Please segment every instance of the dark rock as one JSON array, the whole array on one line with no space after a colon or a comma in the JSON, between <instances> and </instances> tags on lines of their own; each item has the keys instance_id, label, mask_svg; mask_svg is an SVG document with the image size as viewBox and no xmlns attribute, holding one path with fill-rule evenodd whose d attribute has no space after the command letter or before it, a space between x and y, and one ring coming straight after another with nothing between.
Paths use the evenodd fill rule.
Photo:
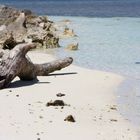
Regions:
<instances>
[{"instance_id":1,"label":"dark rock","mask_svg":"<svg viewBox=\"0 0 140 140\"><path fill-rule=\"evenodd\" d=\"M49 34L45 34L47 35L43 38L44 42L44 46L46 46L46 48L55 48L60 47L59 44L59 38L55 37L52 33L47 33Z\"/></svg>"},{"instance_id":2,"label":"dark rock","mask_svg":"<svg viewBox=\"0 0 140 140\"><path fill-rule=\"evenodd\" d=\"M112 110L116 110L117 112L117 105L111 105L110 108Z\"/></svg>"},{"instance_id":3,"label":"dark rock","mask_svg":"<svg viewBox=\"0 0 140 140\"><path fill-rule=\"evenodd\" d=\"M68 115L64 120L64 121L75 122L75 120L73 116L72 115Z\"/></svg>"},{"instance_id":4,"label":"dark rock","mask_svg":"<svg viewBox=\"0 0 140 140\"><path fill-rule=\"evenodd\" d=\"M43 119L43 116L39 116L40 119Z\"/></svg>"},{"instance_id":5,"label":"dark rock","mask_svg":"<svg viewBox=\"0 0 140 140\"><path fill-rule=\"evenodd\" d=\"M46 106L65 106L65 103L61 100L54 100L56 101L51 101L46 104Z\"/></svg>"},{"instance_id":6,"label":"dark rock","mask_svg":"<svg viewBox=\"0 0 140 140\"><path fill-rule=\"evenodd\" d=\"M140 64L140 62L135 62L135 64Z\"/></svg>"},{"instance_id":7,"label":"dark rock","mask_svg":"<svg viewBox=\"0 0 140 140\"><path fill-rule=\"evenodd\" d=\"M119 121L115 119L110 119L110 121L115 122Z\"/></svg>"},{"instance_id":8,"label":"dark rock","mask_svg":"<svg viewBox=\"0 0 140 140\"><path fill-rule=\"evenodd\" d=\"M64 95L66 94L59 93L55 95L58 97L66 96Z\"/></svg>"},{"instance_id":9,"label":"dark rock","mask_svg":"<svg viewBox=\"0 0 140 140\"><path fill-rule=\"evenodd\" d=\"M115 107L110 107L111 110L116 110L117 112L117 108Z\"/></svg>"},{"instance_id":10,"label":"dark rock","mask_svg":"<svg viewBox=\"0 0 140 140\"><path fill-rule=\"evenodd\" d=\"M7 38L3 44L3 49L9 49L10 50L14 48L17 44L17 43L14 38L12 34L11 35L8 39Z\"/></svg>"}]
</instances>

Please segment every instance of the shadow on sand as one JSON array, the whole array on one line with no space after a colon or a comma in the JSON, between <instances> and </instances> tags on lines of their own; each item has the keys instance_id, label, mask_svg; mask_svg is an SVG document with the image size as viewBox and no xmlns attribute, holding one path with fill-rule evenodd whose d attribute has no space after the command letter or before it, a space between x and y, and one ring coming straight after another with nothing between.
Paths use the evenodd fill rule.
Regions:
<instances>
[{"instance_id":1,"label":"shadow on sand","mask_svg":"<svg viewBox=\"0 0 140 140\"><path fill-rule=\"evenodd\" d=\"M70 75L77 74L77 72L73 72L69 73L56 73L50 74L47 76L61 76Z\"/></svg>"},{"instance_id":2,"label":"shadow on sand","mask_svg":"<svg viewBox=\"0 0 140 140\"><path fill-rule=\"evenodd\" d=\"M26 81L18 80L11 83L9 88L17 88L25 86L30 86L36 84L50 84L50 82L41 82L37 79L35 79L31 81ZM77 72L73 72L69 73L58 73L50 74L47 76L61 76L70 75L77 74Z\"/></svg>"},{"instance_id":3,"label":"shadow on sand","mask_svg":"<svg viewBox=\"0 0 140 140\"><path fill-rule=\"evenodd\" d=\"M41 82L37 79L30 81L23 81L21 80L15 81L11 83L9 88L17 88L26 86L30 86L36 84L48 84L51 82Z\"/></svg>"}]
</instances>

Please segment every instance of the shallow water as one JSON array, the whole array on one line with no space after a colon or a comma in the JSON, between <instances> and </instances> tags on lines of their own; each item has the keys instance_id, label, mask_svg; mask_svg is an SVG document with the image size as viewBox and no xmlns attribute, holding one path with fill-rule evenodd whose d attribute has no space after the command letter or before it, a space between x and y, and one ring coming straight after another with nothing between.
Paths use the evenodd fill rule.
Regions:
<instances>
[{"instance_id":1,"label":"shallow water","mask_svg":"<svg viewBox=\"0 0 140 140\"><path fill-rule=\"evenodd\" d=\"M75 31L79 38L64 40L60 41L61 48L56 50L52 52L58 57L72 56L74 59L74 64L92 69L103 70L103 71L114 72L125 76L126 80L121 86L117 94L118 98L118 102L120 106L120 111L124 116L135 124L139 126L140 124L140 68L140 64L136 64L136 62L140 62L140 18L118 18L120 17L112 18L94 18L72 17L49 17L54 20L57 21L64 19L70 19L72 22L70 26ZM68 51L64 48L71 42L79 42L79 50L74 52L72 51Z\"/></svg>"},{"instance_id":2,"label":"shallow water","mask_svg":"<svg viewBox=\"0 0 140 140\"><path fill-rule=\"evenodd\" d=\"M73 23L69 26L74 29L74 30L78 36L78 37L73 39L63 40L60 41L60 45L64 47L58 50L57 54L61 57L63 57L69 55L73 56L75 58L75 62L74 63L79 65L82 66L93 69L97 69L116 72L132 78L140 79L140 64L135 64L136 62L140 62L140 54L139 56L140 48L140 18L98 18L68 17L49 17L52 19L56 21L64 19L70 19ZM74 42L79 42L79 50L75 52L71 52L64 49L71 41Z\"/></svg>"}]
</instances>

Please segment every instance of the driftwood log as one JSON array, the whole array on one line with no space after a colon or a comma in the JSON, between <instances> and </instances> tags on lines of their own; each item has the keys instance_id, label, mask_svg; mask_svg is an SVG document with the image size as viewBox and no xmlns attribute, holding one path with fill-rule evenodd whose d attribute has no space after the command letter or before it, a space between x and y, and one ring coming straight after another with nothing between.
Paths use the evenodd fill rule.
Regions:
<instances>
[{"instance_id":1,"label":"driftwood log","mask_svg":"<svg viewBox=\"0 0 140 140\"><path fill-rule=\"evenodd\" d=\"M1 61L0 64L0 89L2 89L8 87L12 80L17 76L22 80L32 80L36 78L38 77L36 76L47 76L48 74L53 72L57 70L61 70L63 68L68 66L72 63L73 59L70 57L66 58L62 60L57 60L49 63L39 64L33 64L29 58L26 55L29 50L34 48L37 47L33 44L20 44L16 46L11 50L7 52L7 51L5 52L4 50L0 52Z\"/></svg>"}]
</instances>

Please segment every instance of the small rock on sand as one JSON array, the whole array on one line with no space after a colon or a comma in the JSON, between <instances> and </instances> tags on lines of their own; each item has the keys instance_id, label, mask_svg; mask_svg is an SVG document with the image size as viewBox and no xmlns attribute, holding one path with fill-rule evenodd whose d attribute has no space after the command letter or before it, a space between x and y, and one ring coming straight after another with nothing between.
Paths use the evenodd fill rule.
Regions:
<instances>
[{"instance_id":1,"label":"small rock on sand","mask_svg":"<svg viewBox=\"0 0 140 140\"><path fill-rule=\"evenodd\" d=\"M51 101L46 104L46 106L65 106L66 104L61 100L54 100L56 101Z\"/></svg>"},{"instance_id":2,"label":"small rock on sand","mask_svg":"<svg viewBox=\"0 0 140 140\"><path fill-rule=\"evenodd\" d=\"M71 122L75 122L75 120L73 116L72 115L68 115L64 120L65 121Z\"/></svg>"},{"instance_id":3,"label":"small rock on sand","mask_svg":"<svg viewBox=\"0 0 140 140\"><path fill-rule=\"evenodd\" d=\"M58 97L66 96L64 95L66 94L59 93L55 95Z\"/></svg>"},{"instance_id":4,"label":"small rock on sand","mask_svg":"<svg viewBox=\"0 0 140 140\"><path fill-rule=\"evenodd\" d=\"M115 122L119 121L115 119L110 119L110 121Z\"/></svg>"},{"instance_id":5,"label":"small rock on sand","mask_svg":"<svg viewBox=\"0 0 140 140\"><path fill-rule=\"evenodd\" d=\"M110 109L113 110L117 110L117 108L114 104L114 106L111 106Z\"/></svg>"}]
</instances>

